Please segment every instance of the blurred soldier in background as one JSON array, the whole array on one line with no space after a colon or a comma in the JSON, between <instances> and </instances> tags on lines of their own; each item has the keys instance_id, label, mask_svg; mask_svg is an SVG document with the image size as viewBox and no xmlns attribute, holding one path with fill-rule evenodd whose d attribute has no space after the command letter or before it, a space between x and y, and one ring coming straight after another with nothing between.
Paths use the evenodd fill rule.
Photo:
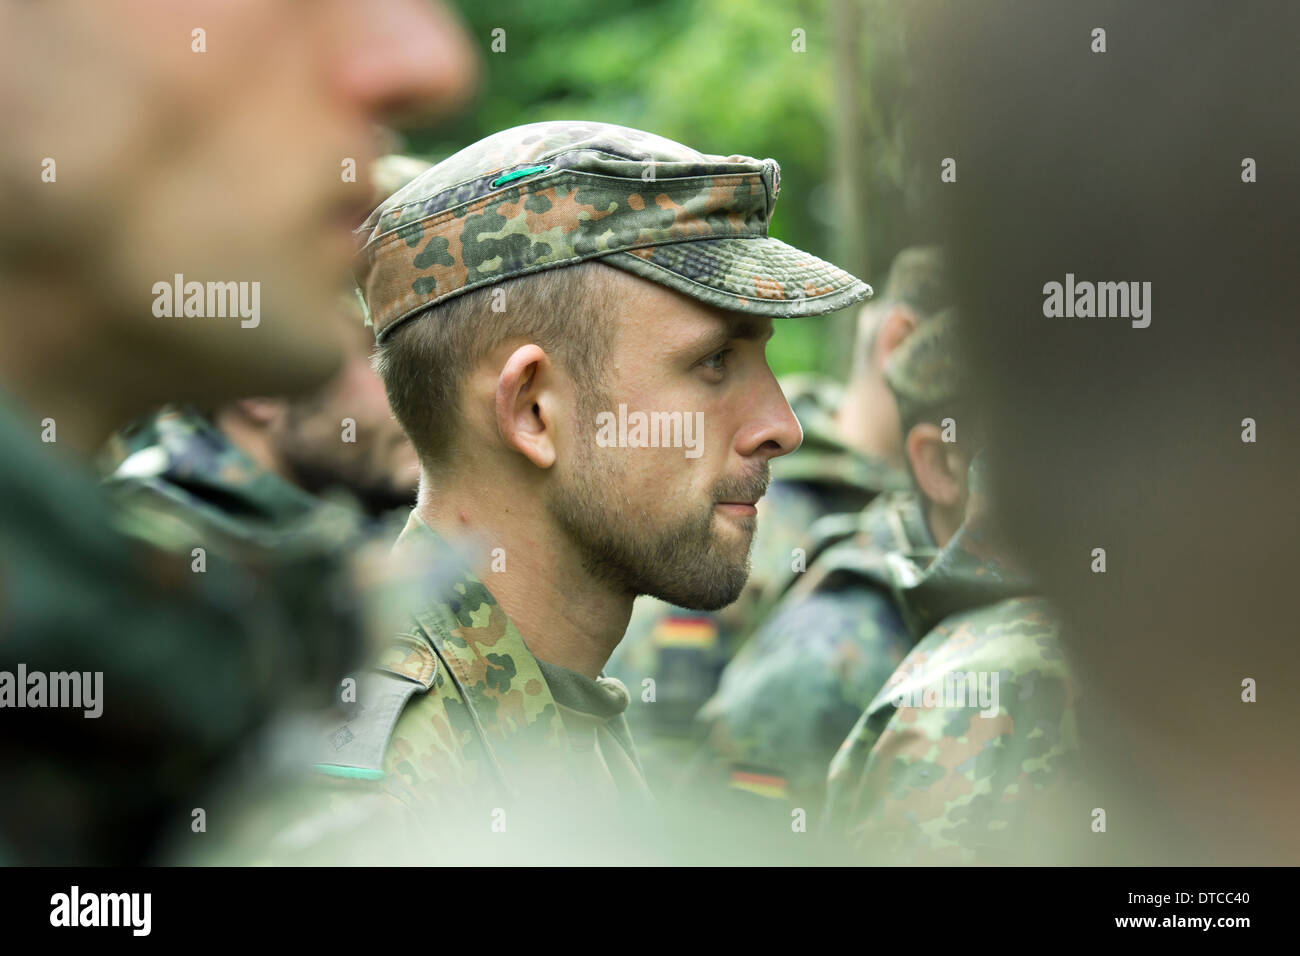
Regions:
<instances>
[{"instance_id":1,"label":"blurred soldier in background","mask_svg":"<svg viewBox=\"0 0 1300 956\"><path fill-rule=\"evenodd\" d=\"M916 491L884 493L857 515L829 516L814 526L809 570L796 575L785 596L725 671L719 689L699 717L709 729L708 753L729 767L730 785L820 811L828 763L855 722L914 643L895 604L888 566L890 553L903 553L923 563L951 537L963 514L965 470L971 443L934 413L959 399L949 345L951 315L944 313L923 322L889 357L883 369Z\"/></svg>"},{"instance_id":2,"label":"blurred soldier in background","mask_svg":"<svg viewBox=\"0 0 1300 956\"><path fill-rule=\"evenodd\" d=\"M1300 858L1295 796L1300 789L1300 702L1291 685L1300 668L1295 601L1300 455L1297 389L1296 262L1300 260L1300 134L1293 91L1300 87L1300 8L1293 4L1186 2L1175 19L1154 5L1105 0L1077 9L995 0L972 7L927 1L914 4L909 48L917 52L916 150L926 158L955 157L958 181L931 185L964 321L964 360L986 408L991 495L1009 545L1062 615L1061 640L1081 683L1080 738L1088 763L1088 799L1077 817L1042 828L1035 842L1059 859L1135 864L1295 864ZM1052 310L1046 299L1069 275L1079 283L1121 283L1129 305L1103 317L1094 309Z\"/></svg>"},{"instance_id":3,"label":"blurred soldier in background","mask_svg":"<svg viewBox=\"0 0 1300 956\"><path fill-rule=\"evenodd\" d=\"M882 676L832 765L829 829L837 839L848 831L867 859L882 863L894 857L935 862L998 862L1017 847L1025 820L1061 791L1077 753L1072 689L1057 645L1054 619L1023 574L1010 565L982 496L971 497L967 476L978 482L983 468L970 466L981 441L981 422L956 359L957 315L950 310L922 328L901 347L898 365L890 368L904 422L913 423L905 444L938 555L894 554L875 566L875 580L892 589L911 650L895 672Z\"/></svg>"},{"instance_id":4,"label":"blurred soldier in background","mask_svg":"<svg viewBox=\"0 0 1300 956\"><path fill-rule=\"evenodd\" d=\"M941 277L938 250L918 247L897 254L882 301L865 304L859 315L854 363L847 387L821 376L801 375L784 378L781 385L803 428L804 439L797 452L773 463L773 482L759 507L761 517L751 560L751 576L736 604L709 614L674 607L650 596L638 599L626 636L610 661L610 671L632 685L652 677L657 688L653 705L633 703L628 719L643 742L644 760L660 769L666 785L695 778L685 772L699 736L694 718L716 689L720 673L771 612L773 606L822 544L810 532L820 518L834 514L857 514L882 491L908 492L896 403L883 375L884 363L917 323L945 306L947 293Z\"/></svg>"},{"instance_id":5,"label":"blurred soldier in background","mask_svg":"<svg viewBox=\"0 0 1300 956\"><path fill-rule=\"evenodd\" d=\"M7 770L0 792L0 857L10 862L127 863L151 859L159 842L181 832L204 840L198 795L274 712L326 698L357 648L356 631L340 625L319 633L295 618L264 571L122 538L89 465L113 429L168 400L213 407L249 394L298 394L322 386L339 366L343 351L328 316L351 251L351 227L365 214L368 185L343 181L339 169L350 161L363 169L374 154L373 123L430 118L462 100L473 82L473 53L442 7L403 0L357 5L343 2L239 4L137 0L111 4L84 2L0 5L0 117L11 134L0 151L0 376L4 391L0 422L6 454L0 473L0 677L27 674L20 708L11 681L0 680L0 758ZM247 315L165 314L156 289L174 282L245 282L259 304ZM73 707L45 696L56 675L65 688L79 674L80 704L99 686L95 707Z\"/></svg>"},{"instance_id":6,"label":"blurred soldier in background","mask_svg":"<svg viewBox=\"0 0 1300 956\"><path fill-rule=\"evenodd\" d=\"M1008 562L980 488L980 460L971 470L972 492L966 521L928 566L903 555L894 556L891 566L900 609L918 643L859 718L831 765L826 830L837 844L847 835L864 859L874 863L1049 862L1025 836L1048 820L1059 822L1069 786L1077 781L1078 748L1074 688L1059 645L1057 618L1023 573Z\"/></svg>"}]
</instances>

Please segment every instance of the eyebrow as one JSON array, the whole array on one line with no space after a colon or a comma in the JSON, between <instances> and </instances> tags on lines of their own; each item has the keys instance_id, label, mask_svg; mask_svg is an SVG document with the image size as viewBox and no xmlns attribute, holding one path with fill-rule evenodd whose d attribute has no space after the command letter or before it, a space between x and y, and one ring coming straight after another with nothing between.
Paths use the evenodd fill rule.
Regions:
<instances>
[{"instance_id":1,"label":"eyebrow","mask_svg":"<svg viewBox=\"0 0 1300 956\"><path fill-rule=\"evenodd\" d=\"M671 350L673 356L683 356L699 354L709 350L720 349L731 341L768 341L775 333L775 326L770 321L765 323L758 319L748 316L739 316L718 320L711 329L698 335L682 345Z\"/></svg>"}]
</instances>

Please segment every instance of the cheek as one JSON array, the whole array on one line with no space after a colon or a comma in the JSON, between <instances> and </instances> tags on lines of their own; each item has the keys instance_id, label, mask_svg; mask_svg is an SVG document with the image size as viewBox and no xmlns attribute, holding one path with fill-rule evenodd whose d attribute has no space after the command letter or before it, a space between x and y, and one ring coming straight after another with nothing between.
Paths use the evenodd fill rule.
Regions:
<instances>
[{"instance_id":1,"label":"cheek","mask_svg":"<svg viewBox=\"0 0 1300 956\"><path fill-rule=\"evenodd\" d=\"M633 488L650 512L677 515L702 507L716 478L709 472L708 455L693 459L685 457L684 448L637 449L634 458L629 449L629 461L634 467L628 478L629 494Z\"/></svg>"}]
</instances>

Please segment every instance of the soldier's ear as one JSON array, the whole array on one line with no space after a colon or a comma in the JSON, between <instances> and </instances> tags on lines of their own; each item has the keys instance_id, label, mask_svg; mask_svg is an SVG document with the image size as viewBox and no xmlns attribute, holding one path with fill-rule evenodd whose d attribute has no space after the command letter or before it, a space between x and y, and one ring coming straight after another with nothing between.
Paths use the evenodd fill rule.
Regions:
<instances>
[{"instance_id":1,"label":"soldier's ear","mask_svg":"<svg viewBox=\"0 0 1300 956\"><path fill-rule=\"evenodd\" d=\"M883 369L885 362L893 352L916 329L917 321L915 313L907 306L900 304L892 305L880 323L874 345L874 358L877 369Z\"/></svg>"},{"instance_id":2,"label":"soldier's ear","mask_svg":"<svg viewBox=\"0 0 1300 956\"><path fill-rule=\"evenodd\" d=\"M556 460L555 425L558 420L557 396L553 392L553 368L545 351L534 343L518 348L508 356L497 378L495 397L495 416L498 433L506 447L519 453L539 468L550 468Z\"/></svg>"},{"instance_id":3,"label":"soldier's ear","mask_svg":"<svg viewBox=\"0 0 1300 956\"><path fill-rule=\"evenodd\" d=\"M962 504L965 496L966 474L962 456L958 454L952 444L943 442L941 429L933 423L923 422L912 427L906 436L905 449L920 492L928 501L947 509L956 508Z\"/></svg>"}]
</instances>

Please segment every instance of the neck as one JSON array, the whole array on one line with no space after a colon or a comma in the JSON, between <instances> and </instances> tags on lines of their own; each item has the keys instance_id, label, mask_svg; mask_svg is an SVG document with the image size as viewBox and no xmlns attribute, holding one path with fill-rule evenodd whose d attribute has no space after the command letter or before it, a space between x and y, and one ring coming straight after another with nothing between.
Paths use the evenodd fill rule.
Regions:
<instances>
[{"instance_id":1,"label":"neck","mask_svg":"<svg viewBox=\"0 0 1300 956\"><path fill-rule=\"evenodd\" d=\"M904 467L896 401L883 382L869 380L864 376L855 376L845 389L843 401L835 416L841 437L850 446L866 454L881 459L901 471Z\"/></svg>"},{"instance_id":2,"label":"neck","mask_svg":"<svg viewBox=\"0 0 1300 956\"><path fill-rule=\"evenodd\" d=\"M592 578L567 538L555 527L538 497L519 493L520 484L507 480L482 481L434 479L422 472L416 515L446 540L471 545L470 567L518 629L535 657L593 678L598 675L625 632L634 598Z\"/></svg>"},{"instance_id":3,"label":"neck","mask_svg":"<svg viewBox=\"0 0 1300 956\"><path fill-rule=\"evenodd\" d=\"M927 524L936 547L942 548L950 541L962 524L965 509L959 508L948 508L939 506L931 502L928 506L926 516Z\"/></svg>"}]
</instances>

